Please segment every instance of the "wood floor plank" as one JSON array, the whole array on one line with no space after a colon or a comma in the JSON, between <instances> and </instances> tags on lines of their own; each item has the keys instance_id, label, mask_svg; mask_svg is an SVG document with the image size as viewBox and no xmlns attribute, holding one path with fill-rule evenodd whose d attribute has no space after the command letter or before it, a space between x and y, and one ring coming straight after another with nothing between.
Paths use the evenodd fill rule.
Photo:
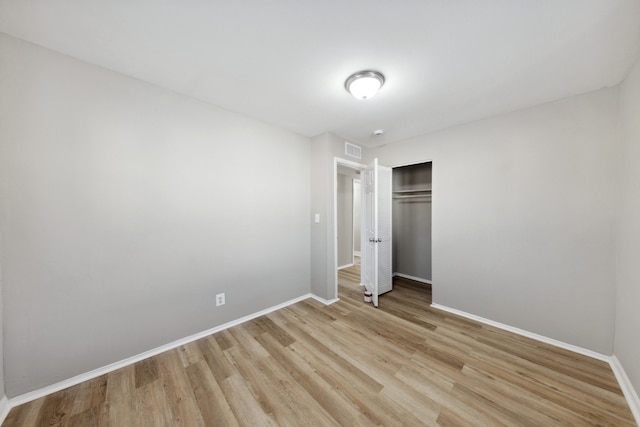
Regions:
<instances>
[{"instance_id":1,"label":"wood floor plank","mask_svg":"<svg viewBox=\"0 0 640 427\"><path fill-rule=\"evenodd\" d=\"M472 392L477 393L493 405L499 406L498 412L502 412L506 418L522 424L535 426L544 425L557 425L568 420L572 421L568 424L574 425L578 419L575 415L565 419L555 418L550 413L552 409L550 405L541 405L533 396L523 393L515 387L511 386L493 378L490 374L473 369L465 366L462 372L467 377L465 381L459 381L455 385L462 385Z\"/></svg>"},{"instance_id":2,"label":"wood floor plank","mask_svg":"<svg viewBox=\"0 0 640 427\"><path fill-rule=\"evenodd\" d=\"M198 342L202 352L204 359L217 381L221 383L236 372L230 362L228 361L218 343L213 337L207 337L202 339Z\"/></svg>"},{"instance_id":3,"label":"wood floor plank","mask_svg":"<svg viewBox=\"0 0 640 427\"><path fill-rule=\"evenodd\" d=\"M268 380L270 391L275 391L276 394L290 410L290 416L292 425L297 426L309 426L313 425L328 426L338 426L337 421L316 401L308 394L304 388L300 385L278 364L270 357L259 361L259 369Z\"/></svg>"},{"instance_id":4,"label":"wood floor plank","mask_svg":"<svg viewBox=\"0 0 640 427\"><path fill-rule=\"evenodd\" d=\"M157 362L155 358L148 358L136 363L134 366L135 368L135 387L138 388L142 387L152 382L157 380L159 376L158 371Z\"/></svg>"},{"instance_id":5,"label":"wood floor plank","mask_svg":"<svg viewBox=\"0 0 640 427\"><path fill-rule=\"evenodd\" d=\"M271 391L265 382L260 372L256 367L257 360L267 357L254 358L243 348L235 346L225 351L226 355L235 367L237 371L244 381L244 384L260 407L263 413L272 418L279 424L285 423L285 421L288 417L287 411L281 406L277 396L272 396Z\"/></svg>"},{"instance_id":6,"label":"wood floor plank","mask_svg":"<svg viewBox=\"0 0 640 427\"><path fill-rule=\"evenodd\" d=\"M610 366L606 363L430 307L432 286L396 277L393 291L381 296L378 310L363 301L358 264L339 271L339 301L327 306L312 298L298 303L12 409L2 426L58 426L120 427L125 426L253 426L257 425L326 426L416 425L437 426L632 426L636 424Z\"/></svg>"},{"instance_id":7,"label":"wood floor plank","mask_svg":"<svg viewBox=\"0 0 640 427\"><path fill-rule=\"evenodd\" d=\"M210 369L208 364L204 361L199 361L188 366L186 370L193 392L195 398L205 425L210 426L229 426L231 427L239 425L223 391Z\"/></svg>"},{"instance_id":8,"label":"wood floor plank","mask_svg":"<svg viewBox=\"0 0 640 427\"><path fill-rule=\"evenodd\" d=\"M173 425L179 426L192 427L204 426L205 424L201 414L186 372L184 369L178 349L160 354L156 357L166 398L169 402L169 406L173 415Z\"/></svg>"},{"instance_id":9,"label":"wood floor plank","mask_svg":"<svg viewBox=\"0 0 640 427\"><path fill-rule=\"evenodd\" d=\"M344 398L357 408L369 421L372 425L395 425L402 421L409 425L418 425L419 419L412 413L407 413L398 409L396 405L381 396L382 390L372 389L361 386L358 382L350 381L346 377L332 367L328 362L318 358L316 353L311 349L305 348L300 345L296 345L295 349L309 365L313 367L318 375L321 377L336 390L345 390Z\"/></svg>"},{"instance_id":10,"label":"wood floor plank","mask_svg":"<svg viewBox=\"0 0 640 427\"><path fill-rule=\"evenodd\" d=\"M125 425L135 419L135 408L133 399L135 391L135 365L130 365L107 374L106 403L107 416L108 424L112 426L121 425Z\"/></svg>"},{"instance_id":11,"label":"wood floor plank","mask_svg":"<svg viewBox=\"0 0 640 427\"><path fill-rule=\"evenodd\" d=\"M545 367L550 367L555 371L577 379L586 383L591 384L598 388L613 391L619 389L617 383L611 381L605 373L595 369L591 369L583 364L580 368L576 368L575 361L568 363L563 358L544 350L534 343L511 340L507 341L498 339L488 339L484 337L480 337L477 342L487 344L494 348L500 349L521 359L529 361Z\"/></svg>"},{"instance_id":12,"label":"wood floor plank","mask_svg":"<svg viewBox=\"0 0 640 427\"><path fill-rule=\"evenodd\" d=\"M239 374L235 374L228 378L224 381L223 388L225 395L234 396L229 403L234 414L240 425L245 426L277 426L276 420L272 418L271 414L264 412L260 404L255 399L245 382Z\"/></svg>"},{"instance_id":13,"label":"wood floor plank","mask_svg":"<svg viewBox=\"0 0 640 427\"><path fill-rule=\"evenodd\" d=\"M73 405L71 413L72 415L79 414L93 408L98 405L101 405L106 400L107 380L107 375L102 375L102 376L89 380L79 385L78 393Z\"/></svg>"},{"instance_id":14,"label":"wood floor plank","mask_svg":"<svg viewBox=\"0 0 640 427\"><path fill-rule=\"evenodd\" d=\"M44 401L39 411L35 425L42 426L42 425L59 427L67 425L71 417L71 412L75 398L80 387L81 386L77 385L50 395L44 398Z\"/></svg>"},{"instance_id":15,"label":"wood floor plank","mask_svg":"<svg viewBox=\"0 0 640 427\"><path fill-rule=\"evenodd\" d=\"M440 412L436 420L434 425L459 425L488 426L496 424L495 419L487 415L473 407L468 405L460 405L458 401L452 398L451 392L456 382L443 378L441 378L436 381L431 380L439 375L431 374L422 369L417 369L410 367L405 367L396 376L405 383L421 393L428 396L434 401L440 405Z\"/></svg>"},{"instance_id":16,"label":"wood floor plank","mask_svg":"<svg viewBox=\"0 0 640 427\"><path fill-rule=\"evenodd\" d=\"M350 425L361 413L358 407L353 405L350 401L348 396L344 396L341 390L337 390L330 384L326 381L325 377L319 375L314 367L309 365L296 349L295 345L283 347L270 336L263 336L258 339L264 347L273 357L273 358L317 403L341 425Z\"/></svg>"},{"instance_id":17,"label":"wood floor plank","mask_svg":"<svg viewBox=\"0 0 640 427\"><path fill-rule=\"evenodd\" d=\"M404 414L409 414L418 419L419 423L423 425L433 425L439 414L440 409L440 405L429 396L418 392L412 387L398 379L394 380L390 379L386 381L383 389L380 393L380 398L387 401L398 409L397 419L403 422L409 421Z\"/></svg>"},{"instance_id":18,"label":"wood floor plank","mask_svg":"<svg viewBox=\"0 0 640 427\"><path fill-rule=\"evenodd\" d=\"M135 365L129 365L107 374L106 396L105 397L106 401L114 403L131 397L135 390Z\"/></svg>"},{"instance_id":19,"label":"wood floor plank","mask_svg":"<svg viewBox=\"0 0 640 427\"><path fill-rule=\"evenodd\" d=\"M186 367L192 364L196 363L204 358L200 349L197 342L191 342L179 347L178 351L184 367Z\"/></svg>"},{"instance_id":20,"label":"wood floor plank","mask_svg":"<svg viewBox=\"0 0 640 427\"><path fill-rule=\"evenodd\" d=\"M284 346L290 345L291 343L295 342L295 339L291 337L288 333L279 326L267 315L257 319L260 323L265 331L270 334L280 342Z\"/></svg>"},{"instance_id":21,"label":"wood floor plank","mask_svg":"<svg viewBox=\"0 0 640 427\"><path fill-rule=\"evenodd\" d=\"M375 393L377 393L384 387L380 382L349 362L334 351L331 348L304 331L295 324L291 324L286 326L291 333L301 341L295 348L304 347L313 354L321 358L341 375L350 380L359 383L363 388Z\"/></svg>"},{"instance_id":22,"label":"wood floor plank","mask_svg":"<svg viewBox=\"0 0 640 427\"><path fill-rule=\"evenodd\" d=\"M133 402L135 417L133 421L135 426L144 427L169 427L174 425L173 418L169 404L160 381L151 381L142 386L137 387L132 400ZM133 420L127 420L128 424Z\"/></svg>"},{"instance_id":23,"label":"wood floor plank","mask_svg":"<svg viewBox=\"0 0 640 427\"><path fill-rule=\"evenodd\" d=\"M227 355L232 357L241 374L265 413L271 416L276 420L278 425L287 426L312 425L337 425L333 419L306 393L286 371L279 367L271 356L256 358L252 357L244 348L235 347L227 351ZM274 339L281 347L287 347L274 334L265 333L265 339Z\"/></svg>"},{"instance_id":24,"label":"wood floor plank","mask_svg":"<svg viewBox=\"0 0 640 427\"><path fill-rule=\"evenodd\" d=\"M248 322L250 325L240 325L229 330L230 334L238 345L246 349L249 353L258 358L262 357L266 357L268 353L255 339L253 335L251 334L250 329L252 322Z\"/></svg>"},{"instance_id":25,"label":"wood floor plank","mask_svg":"<svg viewBox=\"0 0 640 427\"><path fill-rule=\"evenodd\" d=\"M626 411L627 404L623 397L611 393L607 394L599 394L585 393L578 384L566 385L566 379L559 375L554 375L553 370L545 374L520 368L516 365L502 362L498 363L493 359L487 359L482 355L472 354L474 359L469 361L466 366L470 369L477 368L489 372L496 378L518 388L521 398L529 393L535 395L540 402L544 402L550 406L558 406L562 412L570 411L578 414L587 413L594 407L598 407L600 415L603 419L615 418L620 420L622 426L629 422L633 421L631 413Z\"/></svg>"},{"instance_id":26,"label":"wood floor plank","mask_svg":"<svg viewBox=\"0 0 640 427\"><path fill-rule=\"evenodd\" d=\"M68 427L100 427L109 425L109 419L108 408L103 402L80 413L72 415L68 423Z\"/></svg>"},{"instance_id":27,"label":"wood floor plank","mask_svg":"<svg viewBox=\"0 0 640 427\"><path fill-rule=\"evenodd\" d=\"M213 337L216 341L219 347L222 351L226 350L230 348L234 345L235 340L231 336L228 330L224 330L220 332L213 335Z\"/></svg>"},{"instance_id":28,"label":"wood floor plank","mask_svg":"<svg viewBox=\"0 0 640 427\"><path fill-rule=\"evenodd\" d=\"M494 371L484 371L467 364L463 371L473 382L475 388L481 387L482 394L496 396L504 404L508 404L513 409L529 418L533 424L542 425L569 425L592 424L594 419L588 415L588 409L583 405L572 405L564 400L565 406L560 406L551 399L541 399L539 395L528 392L517 385L503 380L502 378L493 376ZM627 425L628 420L624 420L610 416L606 411L598 416L597 425ZM489 389L486 385L489 380L492 385ZM472 384L468 380L467 384Z\"/></svg>"}]
</instances>

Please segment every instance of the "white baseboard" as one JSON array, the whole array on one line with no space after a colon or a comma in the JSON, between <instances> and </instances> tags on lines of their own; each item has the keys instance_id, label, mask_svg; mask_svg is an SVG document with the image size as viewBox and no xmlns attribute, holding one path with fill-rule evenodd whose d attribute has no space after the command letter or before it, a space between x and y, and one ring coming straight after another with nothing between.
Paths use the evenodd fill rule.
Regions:
<instances>
[{"instance_id":1,"label":"white baseboard","mask_svg":"<svg viewBox=\"0 0 640 427\"><path fill-rule=\"evenodd\" d=\"M337 269L339 270L347 268L354 266L354 264L352 263L348 264L346 264L338 267Z\"/></svg>"},{"instance_id":2,"label":"white baseboard","mask_svg":"<svg viewBox=\"0 0 640 427\"><path fill-rule=\"evenodd\" d=\"M9 413L11 409L11 406L6 396L3 396L0 400L0 425L3 423Z\"/></svg>"},{"instance_id":3,"label":"white baseboard","mask_svg":"<svg viewBox=\"0 0 640 427\"><path fill-rule=\"evenodd\" d=\"M100 376L159 354L166 351L171 350L191 342L240 324L283 308L309 298L314 298L326 304L330 304L331 302L320 299L316 296L309 293L263 310L223 324L207 330L172 342L105 366L73 377L59 382L9 399L8 404L9 408L23 404Z\"/></svg>"},{"instance_id":4,"label":"white baseboard","mask_svg":"<svg viewBox=\"0 0 640 427\"><path fill-rule=\"evenodd\" d=\"M320 302L327 306L339 301L339 298L336 298L329 300L319 297L313 294L310 294L310 297L315 300Z\"/></svg>"},{"instance_id":5,"label":"white baseboard","mask_svg":"<svg viewBox=\"0 0 640 427\"><path fill-rule=\"evenodd\" d=\"M415 281L428 284L433 284L431 280L424 279L419 277L407 275L406 274L394 272L392 276L395 277L399 277L404 278Z\"/></svg>"},{"instance_id":6,"label":"white baseboard","mask_svg":"<svg viewBox=\"0 0 640 427\"><path fill-rule=\"evenodd\" d=\"M611 357L610 364L618 382L628 403L637 424L640 425L640 399L624 369L617 357L615 355Z\"/></svg>"},{"instance_id":7,"label":"white baseboard","mask_svg":"<svg viewBox=\"0 0 640 427\"><path fill-rule=\"evenodd\" d=\"M485 324L514 333L561 348L599 360L609 363L612 357L600 353L567 343L544 336L531 332L511 326L494 321L459 310L438 304L432 303L431 307L455 314Z\"/></svg>"}]
</instances>

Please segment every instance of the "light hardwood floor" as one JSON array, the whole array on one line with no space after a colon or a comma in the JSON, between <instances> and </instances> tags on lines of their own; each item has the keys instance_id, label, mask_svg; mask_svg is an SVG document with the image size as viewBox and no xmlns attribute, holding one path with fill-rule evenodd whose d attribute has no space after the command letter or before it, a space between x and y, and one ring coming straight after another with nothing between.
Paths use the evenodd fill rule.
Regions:
<instances>
[{"instance_id":1,"label":"light hardwood floor","mask_svg":"<svg viewBox=\"0 0 640 427\"><path fill-rule=\"evenodd\" d=\"M423 285L406 280L397 280L394 291L381 297L379 310L363 302L357 266L340 271L340 301L327 307L315 301L308 300L54 394L12 409L3 426L251 426L274 425L305 426L423 425L444 426L545 426L564 425L635 426L631 413L608 364L430 308L431 291Z\"/></svg>"}]
</instances>

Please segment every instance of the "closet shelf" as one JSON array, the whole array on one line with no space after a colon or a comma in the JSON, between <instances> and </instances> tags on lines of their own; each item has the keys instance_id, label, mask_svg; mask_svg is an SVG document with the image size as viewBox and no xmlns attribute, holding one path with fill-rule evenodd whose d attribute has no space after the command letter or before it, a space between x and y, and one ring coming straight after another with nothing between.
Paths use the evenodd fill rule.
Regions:
<instances>
[{"instance_id":1,"label":"closet shelf","mask_svg":"<svg viewBox=\"0 0 640 427\"><path fill-rule=\"evenodd\" d=\"M406 194L425 193L431 193L433 189L429 188L425 188L425 189L404 190L396 190L392 192L395 194Z\"/></svg>"},{"instance_id":2,"label":"closet shelf","mask_svg":"<svg viewBox=\"0 0 640 427\"><path fill-rule=\"evenodd\" d=\"M431 194L411 194L407 195L400 195L392 196L392 199L402 199L425 198L431 200Z\"/></svg>"}]
</instances>

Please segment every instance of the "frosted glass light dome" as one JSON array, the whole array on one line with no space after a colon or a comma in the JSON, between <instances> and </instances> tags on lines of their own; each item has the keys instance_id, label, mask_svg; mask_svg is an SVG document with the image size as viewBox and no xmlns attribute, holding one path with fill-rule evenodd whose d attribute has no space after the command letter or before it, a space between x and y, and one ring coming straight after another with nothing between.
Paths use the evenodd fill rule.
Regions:
<instances>
[{"instance_id":1,"label":"frosted glass light dome","mask_svg":"<svg viewBox=\"0 0 640 427\"><path fill-rule=\"evenodd\" d=\"M350 76L345 82L345 89L349 92L357 99L366 100L374 96L383 85L385 80L383 75L381 73L374 71L360 71Z\"/></svg>"}]
</instances>

